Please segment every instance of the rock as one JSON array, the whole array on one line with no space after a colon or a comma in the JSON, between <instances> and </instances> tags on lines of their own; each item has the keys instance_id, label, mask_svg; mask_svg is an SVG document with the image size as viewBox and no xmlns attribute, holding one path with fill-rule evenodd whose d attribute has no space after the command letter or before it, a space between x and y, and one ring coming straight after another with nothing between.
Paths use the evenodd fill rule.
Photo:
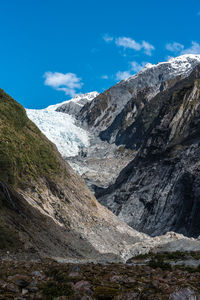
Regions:
<instances>
[{"instance_id":1,"label":"rock","mask_svg":"<svg viewBox=\"0 0 200 300\"><path fill-rule=\"evenodd\" d=\"M6 287L7 290L13 292L14 293L18 293L19 292L19 288L14 284L12 283L10 283L5 286L3 287Z\"/></svg>"},{"instance_id":2,"label":"rock","mask_svg":"<svg viewBox=\"0 0 200 300\"><path fill-rule=\"evenodd\" d=\"M72 278L81 276L80 275L80 273L78 272L70 272L68 276L68 277Z\"/></svg>"},{"instance_id":3,"label":"rock","mask_svg":"<svg viewBox=\"0 0 200 300\"><path fill-rule=\"evenodd\" d=\"M24 288L28 286L29 284L29 282L22 278L17 279L15 280L15 284L21 288Z\"/></svg>"},{"instance_id":4,"label":"rock","mask_svg":"<svg viewBox=\"0 0 200 300\"><path fill-rule=\"evenodd\" d=\"M80 272L81 270L80 266L76 265L78 266L73 266L72 268L72 272Z\"/></svg>"},{"instance_id":5,"label":"rock","mask_svg":"<svg viewBox=\"0 0 200 300\"><path fill-rule=\"evenodd\" d=\"M29 286L28 289L29 292L36 293L39 289L39 288L35 286L36 287L32 286L33 287Z\"/></svg>"},{"instance_id":6,"label":"rock","mask_svg":"<svg viewBox=\"0 0 200 300\"><path fill-rule=\"evenodd\" d=\"M195 291L190 288L183 288L185 289L180 289L180 290L170 295L169 299L172 300L195 300L200 298L200 294L195 292Z\"/></svg>"},{"instance_id":7,"label":"rock","mask_svg":"<svg viewBox=\"0 0 200 300\"><path fill-rule=\"evenodd\" d=\"M43 273L42 275L40 271L33 271L31 274L36 277L42 277L43 275Z\"/></svg>"},{"instance_id":8,"label":"rock","mask_svg":"<svg viewBox=\"0 0 200 300\"><path fill-rule=\"evenodd\" d=\"M22 295L24 295L28 294L29 290L26 289L22 289Z\"/></svg>"},{"instance_id":9,"label":"rock","mask_svg":"<svg viewBox=\"0 0 200 300\"><path fill-rule=\"evenodd\" d=\"M78 281L73 287L74 291L77 292L81 292L85 294L92 294L91 285L88 281L81 280L83 281Z\"/></svg>"},{"instance_id":10,"label":"rock","mask_svg":"<svg viewBox=\"0 0 200 300\"><path fill-rule=\"evenodd\" d=\"M21 288L24 288L29 285L30 281L29 277L25 275L17 274L16 275L10 276L8 277L8 281L11 281L16 285Z\"/></svg>"}]
</instances>

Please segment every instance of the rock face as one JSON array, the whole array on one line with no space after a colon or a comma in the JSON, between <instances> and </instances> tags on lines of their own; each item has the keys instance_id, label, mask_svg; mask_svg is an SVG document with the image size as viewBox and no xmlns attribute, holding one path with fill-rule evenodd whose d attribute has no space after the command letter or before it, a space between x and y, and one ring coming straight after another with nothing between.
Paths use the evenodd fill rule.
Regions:
<instances>
[{"instance_id":1,"label":"rock face","mask_svg":"<svg viewBox=\"0 0 200 300\"><path fill-rule=\"evenodd\" d=\"M90 145L87 150L87 156L81 157L80 155L69 159L70 164L85 178L88 185L92 190L94 185L105 188L114 183L121 170L135 157L143 142L143 138L146 134L150 125L149 122L157 109L157 103L153 106L148 105L156 95L158 95L163 91L167 91L182 79L187 77L200 62L200 55L184 55L156 65L148 65L139 73L121 82L98 96L84 106L77 115L79 126L83 126L86 130L90 132ZM145 124L141 124L141 118L145 118Z\"/></svg>"},{"instance_id":2,"label":"rock face","mask_svg":"<svg viewBox=\"0 0 200 300\"><path fill-rule=\"evenodd\" d=\"M178 81L174 86L157 94L150 102L145 105L136 119L128 145L133 149L137 144L138 154L120 174L115 184L106 189L96 189L96 195L100 202L108 207L117 215L131 226L136 229L151 235L156 235L165 233L172 230L188 236L198 237L200 233L200 205L199 201L200 195L200 183L199 179L200 165L200 151L199 147L200 137L200 66L197 66L189 77ZM136 137L140 136L140 140Z\"/></svg>"},{"instance_id":3,"label":"rock face","mask_svg":"<svg viewBox=\"0 0 200 300\"><path fill-rule=\"evenodd\" d=\"M148 102L157 94L161 91L167 89L175 84L181 78L187 77L191 73L195 66L200 63L200 55L185 55L172 59L167 62L163 62L156 65L149 64L141 71L137 74L128 78L120 82L95 98L94 98L92 102L88 103L83 107L77 117L82 121L84 125L95 133L100 135L101 139L111 142L115 142L118 144L125 144L118 140L117 135L126 128L132 125L137 115L147 102Z\"/></svg>"}]
</instances>

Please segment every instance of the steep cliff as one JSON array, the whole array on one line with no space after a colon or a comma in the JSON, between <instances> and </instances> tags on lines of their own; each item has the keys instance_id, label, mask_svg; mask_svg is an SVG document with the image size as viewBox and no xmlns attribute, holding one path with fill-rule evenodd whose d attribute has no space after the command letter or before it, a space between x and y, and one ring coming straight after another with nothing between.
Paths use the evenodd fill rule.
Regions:
<instances>
[{"instance_id":1,"label":"steep cliff","mask_svg":"<svg viewBox=\"0 0 200 300\"><path fill-rule=\"evenodd\" d=\"M102 203L108 207L117 215L135 229L153 235L161 234L171 230L190 236L197 237L200 233L200 208L199 204L200 194L200 183L199 179L200 161L200 148L199 150L200 139L200 66L197 66L189 77L178 81L173 87L159 93L147 104L142 109L135 122L135 126L136 130L132 127L129 143L130 148L137 144L139 149L137 155L121 173L117 179L115 184L106 189L96 189L96 195Z\"/></svg>"},{"instance_id":2,"label":"steep cliff","mask_svg":"<svg viewBox=\"0 0 200 300\"><path fill-rule=\"evenodd\" d=\"M91 134L90 145L87 150L87 157L78 157L70 158L71 165L85 178L88 185L92 190L95 184L100 187L107 187L113 183L123 168L134 158L141 147L145 137L148 132L151 120L158 112L159 107L156 102L153 104L153 99L162 92L170 89L177 83L191 74L194 69L200 62L200 55L185 55L171 59L166 62L162 62L155 65L148 65L136 75L132 76L127 79L120 82L95 98L89 103L82 108L77 116L79 122L79 126L83 126Z\"/></svg>"}]
</instances>

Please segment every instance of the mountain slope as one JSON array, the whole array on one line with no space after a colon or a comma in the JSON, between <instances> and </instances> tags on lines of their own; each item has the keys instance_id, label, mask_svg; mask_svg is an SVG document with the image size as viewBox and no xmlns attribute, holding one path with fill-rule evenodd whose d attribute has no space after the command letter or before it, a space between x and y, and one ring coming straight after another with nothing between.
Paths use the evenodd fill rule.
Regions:
<instances>
[{"instance_id":1,"label":"mountain slope","mask_svg":"<svg viewBox=\"0 0 200 300\"><path fill-rule=\"evenodd\" d=\"M134 231L105 208L100 205L89 191L82 179L74 173L70 166L62 159L55 147L27 117L24 108L1 90L0 91L0 171L0 247L1 251L9 249L16 255L42 256L62 258L83 258L97 261L118 260L126 257L135 251L133 247L135 243L150 238Z\"/></svg>"},{"instance_id":2,"label":"mountain slope","mask_svg":"<svg viewBox=\"0 0 200 300\"><path fill-rule=\"evenodd\" d=\"M108 207L116 214L134 228L152 235L162 234L171 230L190 236L196 237L200 235L199 208L199 196L200 184L199 180L200 160L199 144L200 140L200 66L197 66L190 76L177 82L173 87L160 93L151 100L141 111L137 125L141 133L141 146L135 159L121 172L114 185L105 190L101 189L97 189L96 195L102 203Z\"/></svg>"},{"instance_id":3,"label":"mountain slope","mask_svg":"<svg viewBox=\"0 0 200 300\"><path fill-rule=\"evenodd\" d=\"M87 150L87 156L82 157L78 156L74 157L70 160L71 165L84 177L91 190L94 190L94 185L101 187L107 187L113 183L123 168L135 157L143 142L154 114L157 112L157 105L153 106L147 106L154 97L164 91L169 89L182 79L187 77L200 62L200 55L184 55L156 65L147 65L142 71L126 80L120 82L95 98L84 106L77 115L80 127L81 126L90 132L90 146ZM145 118L145 122L141 123L142 118Z\"/></svg>"},{"instance_id":4,"label":"mountain slope","mask_svg":"<svg viewBox=\"0 0 200 300\"><path fill-rule=\"evenodd\" d=\"M95 98L91 102L86 104L81 110L79 114L79 118L85 126L97 134L104 140L111 142L115 142L116 134L122 129L131 125L134 121L134 119L137 114L138 107L144 106L146 102L148 102L159 92L168 88L176 83L176 80L186 77L191 73L195 66L200 63L200 55L184 55L176 58L173 58L167 62L163 62L156 65L149 64L137 74L128 78L120 82ZM129 101L134 99L135 104L132 108L132 111L129 110L126 114L124 120L122 121L119 116L125 110L127 105L129 105Z\"/></svg>"},{"instance_id":5,"label":"mountain slope","mask_svg":"<svg viewBox=\"0 0 200 300\"><path fill-rule=\"evenodd\" d=\"M0 253L1 257L23 260L50 257L60 261L109 262L124 261L137 254L151 251L174 250L200 250L200 241L188 239L183 236L170 233L164 236L152 238L131 228L121 221L106 208L100 205L89 191L84 182L61 157L56 148L27 117L24 108L0 89L0 138L0 159Z\"/></svg>"}]
</instances>

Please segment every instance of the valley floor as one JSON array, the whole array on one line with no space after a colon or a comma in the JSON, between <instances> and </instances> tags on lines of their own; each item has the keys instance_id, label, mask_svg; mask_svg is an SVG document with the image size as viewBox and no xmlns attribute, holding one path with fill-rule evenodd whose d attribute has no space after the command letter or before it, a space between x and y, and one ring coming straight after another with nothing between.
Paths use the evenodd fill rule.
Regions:
<instances>
[{"instance_id":1,"label":"valley floor","mask_svg":"<svg viewBox=\"0 0 200 300\"><path fill-rule=\"evenodd\" d=\"M82 300L103 299L123 300L141 299L139 300L151 299L155 300L166 299L178 300L179 299L199 299L200 295L200 268L177 266L173 267L168 263L164 262L160 256L152 258L146 265L120 264L111 264L107 265L93 264L60 264L51 260L38 261L32 262L20 262L4 259L0 261L0 299L4 300L9 299L23 300L24 299L33 299Z\"/></svg>"}]
</instances>

